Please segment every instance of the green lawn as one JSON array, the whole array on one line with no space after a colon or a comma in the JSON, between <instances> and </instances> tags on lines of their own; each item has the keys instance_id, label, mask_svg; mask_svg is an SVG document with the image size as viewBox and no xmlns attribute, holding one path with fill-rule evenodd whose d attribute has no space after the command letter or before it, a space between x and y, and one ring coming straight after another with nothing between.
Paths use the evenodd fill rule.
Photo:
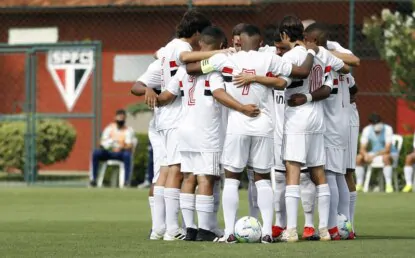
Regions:
<instances>
[{"instance_id":1,"label":"green lawn","mask_svg":"<svg viewBox=\"0 0 415 258\"><path fill-rule=\"evenodd\" d=\"M289 244L281 243L269 245L257 244L240 244L230 245L210 243L167 242L147 240L151 224L146 191L134 190L98 189L13 188L2 188L0 192L0 257L158 257L264 257L269 256L304 257L414 257L415 242L415 194L373 194L359 195L356 219L356 226L359 239L354 241L320 242L304 242ZM240 215L247 215L247 202L241 202ZM246 192L241 192L241 200L246 200Z\"/></svg>"}]
</instances>

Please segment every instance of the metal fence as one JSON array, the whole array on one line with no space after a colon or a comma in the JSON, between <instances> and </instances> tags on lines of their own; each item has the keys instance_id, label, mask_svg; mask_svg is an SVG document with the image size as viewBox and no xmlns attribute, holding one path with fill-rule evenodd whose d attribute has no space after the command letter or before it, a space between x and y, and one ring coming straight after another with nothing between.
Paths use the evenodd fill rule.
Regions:
<instances>
[{"instance_id":1,"label":"metal fence","mask_svg":"<svg viewBox=\"0 0 415 258\"><path fill-rule=\"evenodd\" d=\"M83 115L72 112L53 114L53 116L68 119L88 118L92 120L92 125L85 124L79 128L87 127L94 128L93 140L99 132L112 118L114 110L122 105L126 106L138 100L128 96L132 82L117 82L114 78L114 60L117 55L135 55L150 54L170 40L174 34L175 27L187 9L196 8L202 11L227 33L230 39L233 26L242 22L255 24L263 28L268 24L277 24L285 15L294 14L303 19L311 19L329 24L331 30L330 39L337 41L344 46L350 49L361 58L361 65L353 72L360 89L358 100L362 125L366 125L369 112L379 112L385 121L397 129L401 105L402 103L390 93L390 81L388 68L384 62L380 60L376 49L370 44L362 33L364 20L381 13L382 9L386 8L408 14L413 12L413 1L353 0L336 1L270 0L211 1L207 0L164 1L165 5L151 5L151 1L130 1L132 5L97 5L77 7L76 5L60 6L50 6L44 5L31 8L17 7L0 9L0 42L7 42L9 28L56 27L59 31L59 41L68 42L85 42L75 46L93 48L97 55L93 86L94 92L91 96L94 106L89 110L83 109ZM34 108L33 104L44 106L48 117L54 110L47 110L48 98L41 93L29 93L31 88L36 89L37 80L27 75L31 69L36 69L36 56L49 50L52 46L29 46L9 49L3 45L0 50L2 54L15 50L13 60L6 58L2 65L8 69L21 70L26 66L26 79L12 74L3 78L3 85L18 88L27 95L23 98L13 90L11 94L2 85L0 100L0 106L5 107L14 116L5 116L3 111L2 118L24 119L28 125L41 116ZM34 128L26 134L27 153L33 153L34 144L30 145ZM34 171L35 163L33 159L27 163L26 171ZM100 53L100 45L90 41L102 41L102 59ZM18 101L25 102L23 110L19 109ZM29 114L25 116L16 116L20 111ZM58 47L71 47L65 44ZM105 103L101 108L99 101ZM98 119L102 113L102 122ZM73 170L67 166L65 170ZM99 68L102 64L102 74ZM89 157L86 151L83 155ZM78 130L78 134L84 133Z\"/></svg>"}]
</instances>

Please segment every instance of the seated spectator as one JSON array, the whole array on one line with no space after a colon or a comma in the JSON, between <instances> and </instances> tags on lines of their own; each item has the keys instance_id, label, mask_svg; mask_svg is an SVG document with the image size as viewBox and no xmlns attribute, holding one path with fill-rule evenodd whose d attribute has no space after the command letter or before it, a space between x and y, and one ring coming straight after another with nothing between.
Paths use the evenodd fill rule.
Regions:
<instances>
[{"instance_id":1,"label":"seated spectator","mask_svg":"<svg viewBox=\"0 0 415 258\"><path fill-rule=\"evenodd\" d=\"M132 128L125 125L126 119L126 114L125 110L117 110L114 122L107 126L103 132L99 149L94 150L92 157L92 179L90 185L95 187L98 174L99 164L100 161L114 160L118 160L123 162L125 167L125 183L127 184L129 179L131 167L131 159L134 135L134 132Z\"/></svg>"},{"instance_id":2,"label":"seated spectator","mask_svg":"<svg viewBox=\"0 0 415 258\"><path fill-rule=\"evenodd\" d=\"M403 192L407 193L412 191L412 188L413 166L415 162L415 135L414 133L413 148L414 148L413 152L407 155L405 161L404 173L406 184L406 185L402 191Z\"/></svg>"},{"instance_id":3,"label":"seated spectator","mask_svg":"<svg viewBox=\"0 0 415 258\"><path fill-rule=\"evenodd\" d=\"M375 159L382 159L384 163L383 173L385 178L386 188L386 193L392 193L394 190L392 184L392 159L397 157L397 151L395 147L392 143L393 135L393 131L392 127L382 122L381 117L377 114L371 114L369 118L370 125L367 126L363 129L360 140L360 149L356 161L356 178L357 182L356 187L359 192L363 189L364 174L365 174L363 166L370 163ZM371 147L369 151L368 149L369 143Z\"/></svg>"}]
</instances>

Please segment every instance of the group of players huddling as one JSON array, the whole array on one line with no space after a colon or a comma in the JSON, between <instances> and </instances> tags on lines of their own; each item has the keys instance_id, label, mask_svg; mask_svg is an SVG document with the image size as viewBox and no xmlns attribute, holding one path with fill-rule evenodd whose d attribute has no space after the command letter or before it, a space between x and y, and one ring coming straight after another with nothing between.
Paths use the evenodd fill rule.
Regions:
<instances>
[{"instance_id":1,"label":"group of players huddling","mask_svg":"<svg viewBox=\"0 0 415 258\"><path fill-rule=\"evenodd\" d=\"M156 59L132 87L132 94L145 97L145 101L155 112L149 126L149 136L154 152L155 176L149 199L152 217L152 227L150 239L205 241L235 243L234 227L239 203L238 191L242 172L247 170L249 181L249 193L250 215L256 217L261 214L263 228L261 243L271 243L275 241L294 242L299 240L297 229L298 203L301 198L305 214L305 225L302 239L327 241L340 239L337 224L337 214L342 213L353 223L356 194L353 176L357 149L358 115L353 99L357 91L353 77L349 74L349 65L359 65L359 59L335 42L328 41L328 31L323 24L313 22L305 28L301 20L294 16L285 16L273 34L273 40L263 43L259 28L250 24L238 24L233 31L233 47L228 48L225 33L219 28L211 25L209 19L195 9L185 13L177 27L176 38L156 52ZM217 214L220 202L221 177L225 176L223 188L222 200L225 228L224 232L218 228ZM314 203L318 203L319 227L315 231L313 221ZM180 228L178 216L181 209L183 220ZM354 239L355 235L351 233L348 239ZM197 225L194 219L195 210L197 215Z\"/></svg>"}]
</instances>

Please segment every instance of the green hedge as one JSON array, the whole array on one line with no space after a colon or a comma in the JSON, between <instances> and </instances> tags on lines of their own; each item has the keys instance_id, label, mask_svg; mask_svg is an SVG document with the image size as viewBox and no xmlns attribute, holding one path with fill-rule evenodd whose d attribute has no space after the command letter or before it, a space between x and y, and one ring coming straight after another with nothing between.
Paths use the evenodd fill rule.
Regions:
<instances>
[{"instance_id":1,"label":"green hedge","mask_svg":"<svg viewBox=\"0 0 415 258\"><path fill-rule=\"evenodd\" d=\"M66 159L69 155L73 147L76 140L76 131L70 123L64 120L54 119L46 119L44 120L39 120L36 125L36 152L37 160L40 164L49 165ZM2 122L0 125L0 168L2 169L10 167L13 168L23 169L25 160L24 149L24 142L26 131L26 122Z\"/></svg>"}]
</instances>

